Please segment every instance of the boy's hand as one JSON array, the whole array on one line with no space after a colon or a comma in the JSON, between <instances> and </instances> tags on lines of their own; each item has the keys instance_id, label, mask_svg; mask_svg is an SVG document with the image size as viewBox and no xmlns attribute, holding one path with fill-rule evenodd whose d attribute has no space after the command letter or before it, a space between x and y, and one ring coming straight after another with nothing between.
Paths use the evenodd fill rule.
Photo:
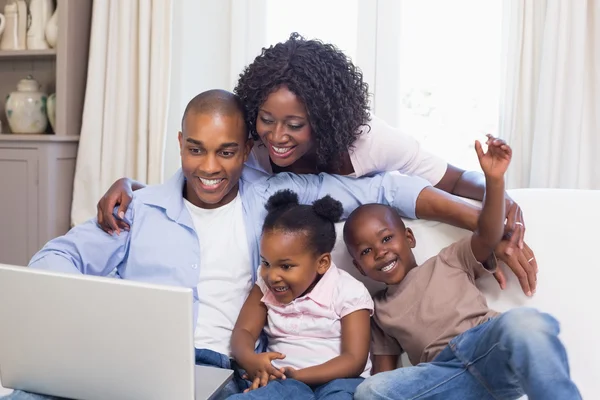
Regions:
<instances>
[{"instance_id":1,"label":"boy's hand","mask_svg":"<svg viewBox=\"0 0 600 400\"><path fill-rule=\"evenodd\" d=\"M251 386L243 392L247 392L267 385L271 376L277 379L286 379L284 372L284 368L277 369L271 364L272 360L285 358L284 354L276 352L266 352L264 353L254 354L246 360L243 366L246 371L248 377L252 382Z\"/></svg>"},{"instance_id":2,"label":"boy's hand","mask_svg":"<svg viewBox=\"0 0 600 400\"><path fill-rule=\"evenodd\" d=\"M486 177L487 178L502 179L510 163L512 155L512 149L503 140L496 138L489 134L488 133L486 143L488 147L487 152L484 153L481 143L478 141L475 142L475 148L479 161L481 167Z\"/></svg>"}]
</instances>

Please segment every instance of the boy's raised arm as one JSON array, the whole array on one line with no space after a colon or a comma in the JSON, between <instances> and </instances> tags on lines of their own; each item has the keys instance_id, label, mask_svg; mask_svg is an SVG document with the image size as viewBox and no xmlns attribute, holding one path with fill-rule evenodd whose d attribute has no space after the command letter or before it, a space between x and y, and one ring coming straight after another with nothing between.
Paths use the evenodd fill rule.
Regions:
<instances>
[{"instance_id":1,"label":"boy's raised arm","mask_svg":"<svg viewBox=\"0 0 600 400\"><path fill-rule=\"evenodd\" d=\"M504 175L510 163L512 152L510 148L504 141L488 135L488 151L484 153L481 145L477 140L475 147L482 169L486 178L486 193L484 197L482 209L478 219L477 228L473 235L471 244L474 256L478 261L483 262L488 259L502 238L504 231L505 206L504 195L505 186L504 181Z\"/></svg>"}]
</instances>

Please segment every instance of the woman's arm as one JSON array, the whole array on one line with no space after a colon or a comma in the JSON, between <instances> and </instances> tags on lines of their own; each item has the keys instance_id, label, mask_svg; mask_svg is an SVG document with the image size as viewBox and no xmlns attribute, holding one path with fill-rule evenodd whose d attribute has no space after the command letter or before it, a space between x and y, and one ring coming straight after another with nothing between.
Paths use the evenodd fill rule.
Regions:
<instances>
[{"instance_id":1,"label":"woman's arm","mask_svg":"<svg viewBox=\"0 0 600 400\"><path fill-rule=\"evenodd\" d=\"M485 191L485 178L483 174L475 171L466 171L449 164L448 163L447 169L441 180L435 185L436 188L459 196L476 200L482 201Z\"/></svg>"},{"instance_id":2,"label":"woman's arm","mask_svg":"<svg viewBox=\"0 0 600 400\"><path fill-rule=\"evenodd\" d=\"M285 368L286 377L295 379L303 382L308 385L321 385L336 379L345 378L354 378L360 376L364 370L366 364L369 351L370 337L370 311L363 309L351 313L342 318L341 322L342 332L342 339L341 354L327 362L319 365L298 370L294 370L290 368Z\"/></svg>"},{"instance_id":3,"label":"woman's arm","mask_svg":"<svg viewBox=\"0 0 600 400\"><path fill-rule=\"evenodd\" d=\"M482 201L486 190L486 182L483 174L475 171L466 171L448 163L446 171L441 180L434 186L437 188L446 192L462 197ZM525 228L522 210L516 202L505 192L504 192L506 221L505 230L505 234L513 245L517 246L522 250L524 246L524 240Z\"/></svg>"},{"instance_id":4,"label":"woman's arm","mask_svg":"<svg viewBox=\"0 0 600 400\"><path fill-rule=\"evenodd\" d=\"M468 230L473 231L477 228L477 223L480 211L479 207L470 204L455 196L430 186L423 189L419 194L416 201L415 209L417 218L442 222Z\"/></svg>"},{"instance_id":5,"label":"woman's arm","mask_svg":"<svg viewBox=\"0 0 600 400\"><path fill-rule=\"evenodd\" d=\"M485 192L485 179L481 173L473 171L466 171L449 164L441 158L425 150L413 135L391 126L384 121L373 115L369 125L371 129L364 132L356 141L352 155L353 165L357 176L367 175L376 172L397 170L406 175L418 176L427 180L437 188L451 194L481 201ZM510 236L512 246L523 249L524 225L522 213L519 207L506 193L506 214L507 220L505 233Z\"/></svg>"},{"instance_id":6,"label":"woman's arm","mask_svg":"<svg viewBox=\"0 0 600 400\"><path fill-rule=\"evenodd\" d=\"M133 197L133 192L147 186L130 178L121 178L114 182L97 204L97 215L98 223L102 230L112 235L115 231L118 235L121 230L129 230L129 225L123 219L127 209ZM114 208L119 205L118 213L119 219L115 218L114 213Z\"/></svg>"}]
</instances>

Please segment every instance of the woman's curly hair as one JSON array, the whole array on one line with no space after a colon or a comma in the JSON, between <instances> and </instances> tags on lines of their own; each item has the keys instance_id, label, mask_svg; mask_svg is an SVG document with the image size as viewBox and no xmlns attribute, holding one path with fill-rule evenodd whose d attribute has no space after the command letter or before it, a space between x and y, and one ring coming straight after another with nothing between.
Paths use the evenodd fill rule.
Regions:
<instances>
[{"instance_id":1,"label":"woman's curly hair","mask_svg":"<svg viewBox=\"0 0 600 400\"><path fill-rule=\"evenodd\" d=\"M352 146L360 134L359 128L370 121L368 84L364 82L361 70L353 64L349 58L332 44L325 44L318 40L306 40L297 33L292 33L287 41L262 49L261 54L240 73L238 84L233 91L242 99L247 111L247 122L251 135L257 140L256 122L260 106L264 103L270 93L285 84L305 105L316 146L317 161L320 168L335 168L339 166L343 156Z\"/></svg>"}]
</instances>

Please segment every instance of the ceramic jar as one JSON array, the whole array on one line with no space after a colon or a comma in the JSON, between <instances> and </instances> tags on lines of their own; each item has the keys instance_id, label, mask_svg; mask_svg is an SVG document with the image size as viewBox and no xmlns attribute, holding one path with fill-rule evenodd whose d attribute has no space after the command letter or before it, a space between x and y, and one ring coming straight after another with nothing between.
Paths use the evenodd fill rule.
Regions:
<instances>
[{"instance_id":1,"label":"ceramic jar","mask_svg":"<svg viewBox=\"0 0 600 400\"><path fill-rule=\"evenodd\" d=\"M2 14L0 14L0 36L1 38L2 34L4 31L6 23L6 19L4 15Z\"/></svg>"},{"instance_id":2,"label":"ceramic jar","mask_svg":"<svg viewBox=\"0 0 600 400\"><path fill-rule=\"evenodd\" d=\"M27 49L34 50L41 50L48 49L49 46L45 38L45 32L46 26L52 15L53 11L53 0L31 0L29 3L29 7L30 23L28 24L27 37Z\"/></svg>"},{"instance_id":3,"label":"ceramic jar","mask_svg":"<svg viewBox=\"0 0 600 400\"><path fill-rule=\"evenodd\" d=\"M18 7L16 3L7 3L4 8L4 15L0 19L0 50L14 50L19 49L18 34Z\"/></svg>"},{"instance_id":4,"label":"ceramic jar","mask_svg":"<svg viewBox=\"0 0 600 400\"><path fill-rule=\"evenodd\" d=\"M0 41L0 50L26 50L26 37L28 16L27 13L27 3L23 0L14 0L6 3L4 9L4 27L0 29L0 30L4 29L4 33L0 35L2 38Z\"/></svg>"},{"instance_id":5,"label":"ceramic jar","mask_svg":"<svg viewBox=\"0 0 600 400\"><path fill-rule=\"evenodd\" d=\"M45 30L45 37L47 42L51 48L56 48L58 29L57 22L58 24L58 9L55 9L54 13L46 25Z\"/></svg>"},{"instance_id":6,"label":"ceramic jar","mask_svg":"<svg viewBox=\"0 0 600 400\"><path fill-rule=\"evenodd\" d=\"M47 95L40 91L40 86L38 82L29 75L27 78L20 80L17 86L17 91L12 92L7 96L5 108L6 108L6 114L10 128L13 133L32 133L30 134L44 133L47 127L48 121L46 107Z\"/></svg>"},{"instance_id":7,"label":"ceramic jar","mask_svg":"<svg viewBox=\"0 0 600 400\"><path fill-rule=\"evenodd\" d=\"M56 133L55 125L56 111L55 107L56 105L56 95L57 94L53 93L48 97L46 106L48 119L54 133L55 132Z\"/></svg>"}]
</instances>

